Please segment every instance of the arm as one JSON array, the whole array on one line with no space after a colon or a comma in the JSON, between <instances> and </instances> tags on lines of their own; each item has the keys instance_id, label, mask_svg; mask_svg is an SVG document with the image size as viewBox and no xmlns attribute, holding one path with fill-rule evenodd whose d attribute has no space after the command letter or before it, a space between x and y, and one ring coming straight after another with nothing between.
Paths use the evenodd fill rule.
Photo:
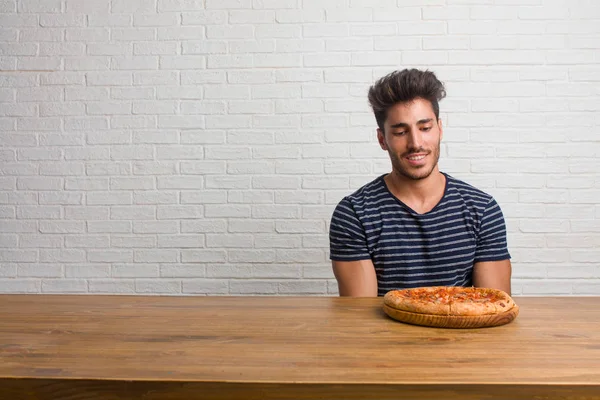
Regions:
<instances>
[{"instance_id":1,"label":"arm","mask_svg":"<svg viewBox=\"0 0 600 400\"><path fill-rule=\"evenodd\" d=\"M502 290L511 295L511 272L512 270L510 260L506 259L507 260L477 262L474 264L473 275L473 285L476 287L484 287L498 289Z\"/></svg>"},{"instance_id":2,"label":"arm","mask_svg":"<svg viewBox=\"0 0 600 400\"><path fill-rule=\"evenodd\" d=\"M359 260L357 261L332 261L333 270L337 281L340 296L363 297L377 297L378 291L376 274L373 264L371 260Z\"/></svg>"}]
</instances>

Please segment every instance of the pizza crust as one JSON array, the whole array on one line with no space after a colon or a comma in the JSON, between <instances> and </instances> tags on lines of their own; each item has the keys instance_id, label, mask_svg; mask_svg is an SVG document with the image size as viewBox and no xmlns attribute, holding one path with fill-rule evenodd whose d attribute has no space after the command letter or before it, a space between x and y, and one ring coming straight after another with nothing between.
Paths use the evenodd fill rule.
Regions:
<instances>
[{"instance_id":1,"label":"pizza crust","mask_svg":"<svg viewBox=\"0 0 600 400\"><path fill-rule=\"evenodd\" d=\"M418 288L389 291L384 297L384 305L397 310L429 315L446 316L478 316L504 313L515 307L515 303L507 293L498 289L466 287L424 287Z\"/></svg>"},{"instance_id":2,"label":"pizza crust","mask_svg":"<svg viewBox=\"0 0 600 400\"><path fill-rule=\"evenodd\" d=\"M384 303L393 308L410 312L417 313L439 315L450 315L450 305L443 302L443 300L435 295L435 291L431 290L428 290L426 294L422 287L400 291L389 291L384 297Z\"/></svg>"}]
</instances>

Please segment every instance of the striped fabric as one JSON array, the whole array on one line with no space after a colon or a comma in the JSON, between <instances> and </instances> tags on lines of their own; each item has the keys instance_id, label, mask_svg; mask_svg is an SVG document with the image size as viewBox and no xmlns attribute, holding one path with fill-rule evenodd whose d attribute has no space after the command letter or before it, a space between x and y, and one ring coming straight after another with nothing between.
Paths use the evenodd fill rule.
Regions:
<instances>
[{"instance_id":1,"label":"striped fabric","mask_svg":"<svg viewBox=\"0 0 600 400\"><path fill-rule=\"evenodd\" d=\"M471 286L474 262L510 259L506 241L506 230L502 211L493 197L445 173L446 179L445 192L440 202L430 211L424 214L418 214L395 197L388 189L383 175L343 199L334 210L330 227L330 259L338 261L350 261L371 259L375 267L378 284L378 295L382 296L389 290L423 286Z\"/></svg>"}]
</instances>

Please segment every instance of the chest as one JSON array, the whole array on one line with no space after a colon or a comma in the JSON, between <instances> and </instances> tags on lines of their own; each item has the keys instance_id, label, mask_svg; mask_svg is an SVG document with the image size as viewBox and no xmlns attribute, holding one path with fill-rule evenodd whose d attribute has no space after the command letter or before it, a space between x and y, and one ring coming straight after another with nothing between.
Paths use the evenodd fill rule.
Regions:
<instances>
[{"instance_id":1,"label":"chest","mask_svg":"<svg viewBox=\"0 0 600 400\"><path fill-rule=\"evenodd\" d=\"M418 257L429 257L437 254L446 255L457 253L474 253L477 243L478 223L469 210L462 207L433 215L427 216L412 214L399 209L394 212L383 213L377 218L371 220L367 232L369 250L375 258L384 257L408 259Z\"/></svg>"}]
</instances>

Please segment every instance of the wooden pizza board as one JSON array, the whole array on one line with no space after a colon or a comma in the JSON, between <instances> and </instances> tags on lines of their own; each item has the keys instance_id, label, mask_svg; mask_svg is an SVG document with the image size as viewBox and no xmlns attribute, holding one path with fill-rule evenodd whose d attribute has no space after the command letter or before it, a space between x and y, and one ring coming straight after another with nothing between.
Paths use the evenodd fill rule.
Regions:
<instances>
[{"instance_id":1,"label":"wooden pizza board","mask_svg":"<svg viewBox=\"0 0 600 400\"><path fill-rule=\"evenodd\" d=\"M476 328L500 326L511 322L518 316L519 308L516 304L511 309L499 314L495 314L476 316L450 316L423 314L398 310L383 304L384 312L390 317L398 321L410 324L433 327L450 328Z\"/></svg>"}]
</instances>

